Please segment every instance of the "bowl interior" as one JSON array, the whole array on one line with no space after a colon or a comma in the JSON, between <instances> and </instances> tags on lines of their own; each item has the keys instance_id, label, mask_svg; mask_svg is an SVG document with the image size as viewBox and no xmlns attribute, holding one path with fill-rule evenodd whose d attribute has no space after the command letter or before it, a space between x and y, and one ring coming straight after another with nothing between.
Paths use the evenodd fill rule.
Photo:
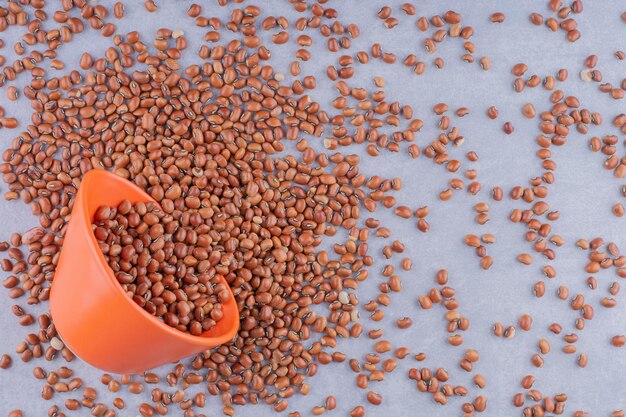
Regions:
<instances>
[{"instance_id":1,"label":"bowl interior","mask_svg":"<svg viewBox=\"0 0 626 417\"><path fill-rule=\"evenodd\" d=\"M132 306L138 310L154 325L159 326L161 330L192 343L215 346L230 340L238 330L239 322L239 314L236 302L228 283L221 277L222 282L227 286L231 296L227 302L223 303L224 316L214 327L197 336L174 329L146 311L130 299L119 284L101 252L96 239L90 226L99 207L103 205L116 206L124 200L135 202L141 201L145 202L154 201L150 196L134 184L115 174L104 170L92 170L84 176L78 193L83 195L76 199L83 206L74 208L81 210L87 222L88 244L91 248L94 255L98 257L105 273L109 280L129 302Z\"/></svg>"}]
</instances>

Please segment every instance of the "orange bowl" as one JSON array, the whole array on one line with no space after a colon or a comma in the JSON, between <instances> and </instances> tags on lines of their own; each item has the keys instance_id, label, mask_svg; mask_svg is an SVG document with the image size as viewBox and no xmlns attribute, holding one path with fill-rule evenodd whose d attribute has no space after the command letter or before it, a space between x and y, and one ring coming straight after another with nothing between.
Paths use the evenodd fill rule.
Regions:
<instances>
[{"instance_id":1,"label":"orange bowl","mask_svg":"<svg viewBox=\"0 0 626 417\"><path fill-rule=\"evenodd\" d=\"M223 303L223 318L211 329L197 336L174 329L147 312L129 297L118 282L100 250L91 226L96 210L102 205L116 206L124 200L149 202L154 200L137 186L117 175L103 170L92 170L83 177L74 202L72 214L65 237L51 290L50 301L51 315L58 333L68 348L82 360L102 370L117 373L139 373L215 347L232 339L239 328L239 313L231 290L229 300ZM223 284L228 285L222 277Z\"/></svg>"}]
</instances>

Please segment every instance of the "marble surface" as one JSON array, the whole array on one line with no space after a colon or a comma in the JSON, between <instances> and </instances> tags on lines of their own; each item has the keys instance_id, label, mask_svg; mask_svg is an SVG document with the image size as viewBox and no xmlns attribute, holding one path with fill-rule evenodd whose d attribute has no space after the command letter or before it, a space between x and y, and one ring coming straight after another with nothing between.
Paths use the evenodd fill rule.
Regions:
<instances>
[{"instance_id":1,"label":"marble surface","mask_svg":"<svg viewBox=\"0 0 626 417\"><path fill-rule=\"evenodd\" d=\"M463 14L463 22L475 29L476 57L489 55L493 69L483 72L478 65L461 62L462 41L448 38L437 53L447 61L444 69L437 70L422 45L424 35L415 28L416 17L404 16L398 9L402 1L333 1L342 22L360 24L362 36L353 42L353 51L368 50L374 41L401 57L413 52L429 64L425 75L417 76L400 64L372 63L358 67L353 84L373 89L372 78L378 74L387 80L387 100L410 104L426 124L415 140L421 147L437 137L436 119L431 110L434 104L445 101L452 111L464 105L472 112L466 118L451 117L466 142L452 154L465 164L464 152L475 150L481 159L475 164L483 190L480 197L457 191L450 202L439 202L437 195L453 176L423 156L414 161L404 152L363 159L362 170L367 175L402 178L405 188L396 195L398 203L414 207L429 204L431 229L426 235L417 231L414 220L397 219L389 209L375 213L406 246L406 255L414 259L413 271L400 273L405 290L392 296L393 302L381 323L370 322L362 313L364 329L385 328L385 335L396 347L407 346L413 353L426 352L429 358L420 365L408 356L384 382L370 385L385 398L380 407L368 406L368 416L460 416L461 398L452 399L445 408L434 403L429 395L418 392L406 371L415 366L444 367L450 371L452 383L469 386L472 394L488 396L487 416L521 415L511 404L513 395L520 391L520 379L529 372L537 377L536 388L547 394L568 393L567 413L579 409L591 412L593 416L608 416L612 410L626 408L626 351L609 346L610 336L626 332L626 310L621 303L611 311L597 306L615 276L613 272L598 274L599 289L586 296L596 306L596 318L590 322L577 343L579 351L589 354L589 367L581 369L576 366L576 355L561 354L562 339L550 335L546 327L555 320L563 323L566 333L572 332L576 313L554 295L558 285L568 285L572 293L585 289L585 254L574 247L576 239L600 236L626 247L624 219L613 217L609 208L620 199L621 182L602 167L603 156L588 151L588 137L620 133L609 124L615 115L626 111L626 105L599 92L595 84L582 82L577 75L586 56L596 54L605 79L617 85L626 74L626 64L612 56L616 50L626 48L626 26L620 19L625 3L616 0L586 1L584 13L576 17L583 37L573 45L566 42L564 32L551 33L545 26L532 26L527 18L533 10L548 15L546 1L417 1L418 16L442 13L451 8ZM554 229L567 240L554 264L559 277L546 282L546 297L537 300L532 294L532 284L542 278L543 259L536 256L534 265L522 266L515 259L518 253L531 251L523 238L524 228L508 221L508 213L518 205L509 200L491 204L491 221L482 227L473 222L473 204L488 199L488 190L498 185L506 191L541 173L540 161L534 157L538 120L526 120L521 113L522 104L532 101L538 113L550 108L549 95L543 88L527 89L521 94L513 93L511 67L520 61L529 65L529 74L552 75L560 68L568 68L571 77L558 87L579 97L582 106L602 113L605 123L586 134L571 133L567 144L553 151L559 169L547 202L562 214ZM16 408L25 409L25 416L44 416L50 404L60 404L70 395L58 395L49 403L40 398L42 383L32 377L32 367L39 365L49 370L62 365L62 361L21 363L18 358L10 370L0 370L0 416ZM365 391L355 388L354 374L345 363L320 367L318 375L310 380L311 394L290 399L290 411L299 410L304 417L329 394L337 397L338 407L328 415L344 415L356 405L365 403ZM434 273L440 268L447 268L463 314L471 320L471 328L463 334L466 343L460 348L448 347L442 307L424 311L417 306L417 297L434 286ZM127 17L118 24L120 31L138 30L149 39L159 27L184 30L188 38L201 39L203 33L185 14L188 2L159 2L160 10L147 16L140 2L126 2ZM314 34L313 59L302 65L303 72L316 75L318 87L311 95L327 108L337 92L325 77L325 70L337 57L324 50L324 42ZM9 309L14 302L4 295L0 297L0 352L11 352L30 329L19 327ZM27 207L17 202L1 202L0 207L0 239L8 239L11 232L36 225ZM80 53L102 54L110 43L89 30L59 52L69 70L78 64ZM462 237L466 234L494 233L498 241L487 249L496 262L488 272L481 270L473 250L463 245ZM522 312L534 317L533 332L519 332L513 340L498 339L489 333L493 322L515 323ZM379 261L357 293L363 305L376 294L383 262L379 254L384 242L373 237L369 246ZM473 369L487 378L487 387L481 391L471 385L471 376L457 366L466 347L479 349L482 358ZM98 382L102 372L75 361L75 374L100 391L99 399L110 403L114 397ZM0 92L0 105L26 125L32 112L27 101L9 102ZM529 362L539 338L547 337L553 345L544 367L536 370ZM338 350L360 359L372 346L367 338L339 341ZM285 72L296 47L292 44L272 48L274 65ZM295 15L286 1L258 1L264 15ZM394 30L387 30L375 14L384 4L391 4L400 23ZM140 395L123 394L129 407L119 415L135 416L136 405L148 399L148 391ZM274 416L270 406L237 408L237 415ZM18 32L12 28L0 36L6 43L1 52L12 58L12 42ZM394 328L395 319L409 315L415 324L404 332ZM220 400L210 397L204 414L221 415ZM231 12L211 2L204 9L223 19ZM5 148L19 130L0 130L0 141ZM497 10L507 15L504 24L489 23L488 16ZM484 112L493 104L501 111L499 119L491 122ZM501 130L505 120L513 124L516 132L507 136ZM364 147L355 146L343 150L364 155ZM198 49L199 42L191 40L188 56ZM26 77L21 77L15 85L23 87ZM86 409L70 415L88 415ZM620 135L619 151L624 151ZM29 312L44 311L28 307Z\"/></svg>"}]
</instances>

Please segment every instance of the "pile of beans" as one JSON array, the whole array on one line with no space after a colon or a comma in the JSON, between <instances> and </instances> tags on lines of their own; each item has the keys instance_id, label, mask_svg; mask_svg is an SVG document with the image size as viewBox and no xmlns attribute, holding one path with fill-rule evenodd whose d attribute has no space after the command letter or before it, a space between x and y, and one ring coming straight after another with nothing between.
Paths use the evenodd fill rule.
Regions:
<instances>
[{"instance_id":1,"label":"pile of beans","mask_svg":"<svg viewBox=\"0 0 626 417\"><path fill-rule=\"evenodd\" d=\"M161 319L170 326L195 335L199 335L212 328L223 316L221 304L230 298L230 293L220 279L221 275L210 269L219 261L219 252L209 252L212 240L210 234L213 225L203 221L210 216L196 218L208 210L189 212L189 216L183 216L181 211L168 213L161 211L156 203L132 203L126 199L116 207L102 206L97 210L94 219L93 232L110 267L129 297L148 312Z\"/></svg>"},{"instance_id":2,"label":"pile of beans","mask_svg":"<svg viewBox=\"0 0 626 417\"><path fill-rule=\"evenodd\" d=\"M375 10L364 3L362 9L381 20L367 31L411 32L414 51L399 56L393 47L360 35L362 28L324 0L313 3L289 0L288 7L218 0L220 14L198 3L185 8L183 28L160 28L156 34L124 29L126 12L161 15L158 1L110 5L79 0L18 0L0 6L0 33L11 28L0 49L11 42L15 60L0 54L0 83L9 101L26 100L33 111L26 119L0 107L0 134L4 137L1 170L6 201L19 200L40 224L0 242L0 267L8 275L2 282L19 325L26 329L14 352L0 355L0 369L10 369L15 361L45 360L32 369L44 400L52 401L47 416L88 415L103 417L134 414L149 417L168 414L205 417L208 396L218 397L223 415L233 416L241 405L265 404L290 417L324 414L341 407L349 417L381 414L389 403L379 387L391 379L413 397L412 387L439 406L456 404L464 417L495 413L539 417L566 413L569 395L547 386L541 393L534 372L553 359L556 345L579 369L589 366L591 354L577 344L597 308L616 308L620 280L612 281L601 298L592 292L603 287L596 274L607 272L626 278L626 258L615 243L599 238L574 242L557 233L561 213L549 199L557 181L557 150L583 136L618 183L626 176L626 159L620 146L626 127L626 116L610 109L610 123L576 96L575 82L596 83L601 94L620 104L626 90L626 81L604 82L596 54L581 58L581 67L540 74L518 59L505 69L500 58L483 55L473 36L486 25L505 26L518 17L485 10L482 23L441 5L434 14L424 15L417 4L386 5ZM232 341L161 370L135 375L102 375L99 382L83 379L66 365L76 359L57 333L46 304L81 177L93 169L106 169L136 184L158 202L99 207L92 229L117 280L134 302L175 329L199 335L222 318L221 304L230 296L220 279L227 281L240 311L240 329ZM463 279L427 259L414 258L384 219L387 214L422 238L447 231L434 211L468 197L473 224L447 235L476 252L476 273L491 274L498 264L496 249L506 229L488 230L497 207L509 204L508 219L527 249L509 256L523 267L536 269L538 278L527 284L535 299L551 299L571 317L571 322L555 321L541 329L533 304L511 307L514 318L489 318L492 329L471 327L470 314L477 306L462 295ZM517 109L453 105L439 101L418 117L411 104L394 100L382 75L371 76L371 69L394 68L398 77L428 77L457 65L485 75L498 70L511 78L510 92L524 103ZM502 142L516 139L521 127L506 119L514 110L533 126L535 137L527 143L528 174L516 184L489 184L479 170L482 133L463 128L463 117L479 117L484 124L497 123ZM494 411L483 369L492 358L480 353L482 343L512 343L523 334L532 341L527 360L510 368L522 377L519 386L497 387L512 409ZM548 0L523 23L566 33L563 48L581 44L584 1ZM438 189L432 196L409 196L401 179L363 171L363 158L392 166L395 156L437 169ZM288 399L311 392L308 378L329 363L355 377L355 396L345 399L331 395L299 412ZM411 336L395 341L390 326L406 335L427 313L438 312L445 335L442 339L456 363L438 363ZM558 275L556 260L567 247L587 250L588 263L581 271L582 291ZM397 307L405 276L415 275L414 264L429 270L435 283L413 294L409 311ZM107 49L96 57L80 46L88 32L100 34ZM368 350L363 354L339 350L341 339L353 339ZM321 69L311 46L322 45L332 63ZM337 93L328 103L315 101L315 90L326 86ZM625 347L626 335L606 334L606 346ZM58 58L63 49L78 47L79 57L71 62ZM617 200L604 214L623 217L624 204ZM456 62L444 56L455 42L463 46ZM361 284L375 285L374 295L359 301ZM99 383L116 398L107 401L94 387ZM466 332L479 334L477 345L468 347ZM274 56L290 57L288 65L274 66ZM569 410L574 417L590 416L582 410ZM624 51L614 51L615 60L624 61ZM11 409L9 417L32 414ZM626 185L621 185L619 198L626 197Z\"/></svg>"},{"instance_id":3,"label":"pile of beans","mask_svg":"<svg viewBox=\"0 0 626 417\"><path fill-rule=\"evenodd\" d=\"M295 392L308 393L305 377L316 374L318 356L325 357L324 346L335 347L337 337L359 336L361 329L356 312L357 298L351 293L367 275L367 230L356 227L365 178L358 170L359 156L317 153L301 135L320 136L329 118L304 92L303 85L281 86L272 68L261 64L271 56L263 46L252 53L240 41L199 53L212 61L182 69L178 63L187 42L182 35L162 28L149 49L137 32L115 37L115 47L108 48L104 58L94 60L83 54L80 67L93 71L47 82L55 94L46 94L30 85L24 92L40 115L13 143L14 147L5 153L4 178L11 187L6 199L22 198L40 218L41 226L11 240L10 256L21 253L20 244L28 245L30 261L4 262L3 267L15 274L4 283L15 299L28 292L32 304L46 301L74 196L82 174L92 169L108 169L144 188L162 207L162 213L138 207L99 208L94 231L117 277L137 303L181 330L197 333L211 327L219 316L220 287L207 294L207 302L215 301L206 319L186 301L166 306L145 299L147 292L158 293L159 286L148 288L140 270L133 271L133 256L139 263L141 233L117 227L127 221L131 229L139 219L155 228L147 233L162 242L169 232L175 237L173 251L187 263L194 257L197 271L225 278L235 295L241 316L240 332L232 342L195 357L185 372L178 370L166 379L197 380L187 373L207 368L199 380L208 382L208 393L221 396L226 414L233 414L232 406L263 401L281 411ZM74 357L58 338L48 315L41 315L38 341L30 338L17 351L25 361L42 355L51 361L59 350L68 361ZM334 236L339 228L348 230L346 244L336 244L337 257L316 248L325 236ZM161 411L171 402L169 393L153 396L154 405L143 404L139 411L146 416ZM283 150L282 139L297 140L301 161L289 154L283 158L274 156ZM245 18L252 25L260 10L249 6L237 19ZM124 71L134 60L148 65L148 70ZM311 304L327 305L327 318L309 309ZM57 386L49 381L43 397L51 397ZM87 397L79 405L102 409ZM178 261L168 258L170 264L158 266L166 273ZM188 281L182 291L190 291L194 284ZM317 340L305 348L313 333Z\"/></svg>"}]
</instances>

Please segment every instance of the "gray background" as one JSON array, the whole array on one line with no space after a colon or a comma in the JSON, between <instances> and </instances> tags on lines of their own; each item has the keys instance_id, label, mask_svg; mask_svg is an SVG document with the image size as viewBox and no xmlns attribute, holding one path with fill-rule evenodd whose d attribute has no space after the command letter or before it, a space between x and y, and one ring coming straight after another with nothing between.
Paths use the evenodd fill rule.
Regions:
<instances>
[{"instance_id":1,"label":"gray background","mask_svg":"<svg viewBox=\"0 0 626 417\"><path fill-rule=\"evenodd\" d=\"M416 230L414 220L395 219L390 210L382 209L375 214L407 246L406 255L414 259L413 271L400 273L405 291L394 295L383 323L372 323L362 313L365 330L381 327L394 347L408 346L412 353L427 352L428 360L418 365L409 355L384 382L369 385L385 397L381 407L368 406L369 416L397 415L434 416L460 415L460 404L481 393L489 398L488 416L520 415L511 405L512 396L520 390L519 379L530 372L538 378L535 387L550 396L565 391L569 396L566 411L585 410L596 416L609 415L612 410L626 408L626 351L609 346L611 335L625 333L626 312L621 304L609 311L597 305L615 276L613 272L597 274L599 289L585 294L596 309L596 318L589 323L576 346L589 355L589 367L580 370L575 363L576 355L561 354L562 340L548 334L547 326L555 320L563 324L565 334L571 332L577 314L553 295L558 285L568 285L571 293L585 290L585 254L573 247L576 239L602 236L624 246L624 220L613 217L609 208L620 199L620 181L602 168L603 156L587 150L588 137L619 133L610 123L614 116L626 110L625 104L597 91L596 84L581 82L577 75L587 54L597 53L604 80L617 85L626 74L624 64L612 56L617 49L626 49L626 27L620 17L625 3L616 0L584 2L585 12L576 16L583 38L572 45L565 40L565 34L529 24L528 15L534 11L550 16L545 1L487 2L419 1L417 16L407 16L398 10L402 2L358 1L332 2L344 24L354 22L360 24L362 36L353 42L352 55L378 41L402 60L407 53L414 53L429 64L425 74L417 77L402 65L376 63L358 67L350 85L373 88L372 77L379 74L387 79L387 100L410 104L426 124L415 140L421 147L436 138L438 132L431 106L445 101L452 111L463 105L473 112L464 118L451 117L465 139L465 144L451 153L467 166L464 153L473 149L481 156L475 167L484 190L479 197L456 191L451 202L439 202L437 196L453 176L426 158L411 160L405 152L364 159L361 168L366 175L399 176L405 187L397 196L398 203L416 207L429 204L431 231L425 235ZM571 77L558 87L580 98L581 106L603 113L604 126L591 128L588 135L571 134L566 145L552 151L559 168L547 202L562 213L553 230L566 238L566 245L557 251L557 278L546 283L547 293L543 300L532 297L532 284L541 278L542 259L536 256L534 265L524 267L515 261L516 254L532 251L522 237L526 229L507 220L508 212L517 205L510 201L491 203L491 222L481 227L473 222L473 204L488 200L488 191L496 184L506 190L542 173L539 160L534 157L538 121L523 119L520 107L529 100L539 112L549 109L549 93L541 88L527 89L521 94L513 93L511 67L520 61L528 64L529 74L548 75L567 67ZM474 27L475 56L490 55L492 70L484 73L476 64L465 64L458 59L464 53L460 39L447 39L436 54L445 58L446 68L436 71L422 45L424 35L415 28L417 17L442 13L451 8L463 15L463 24ZM28 416L42 416L53 403L60 404L72 395L56 396L52 403L40 400L41 382L32 378L32 367L39 365L50 371L62 365L64 361L23 363L17 358L12 369L0 372L0 416L15 408L23 408ZM288 411L300 410L305 416L328 395L336 395L339 406L330 415L344 415L354 406L365 402L365 392L355 388L354 375L345 363L321 367L317 376L309 380L313 391L306 397L290 398ZM183 29L191 43L184 62L197 51L204 30L194 26L185 13L190 2L159 2L160 11L147 16L140 2L126 2L127 18L117 23L120 31L140 30L146 43L158 28ZM450 272L450 285L456 289L461 313L471 319L471 329L463 334L465 342L461 348L449 348L441 306L425 312L417 307L417 297L433 287L435 270L446 267ZM406 375L408 368L419 366L448 368L452 383L471 387L469 397L452 399L446 408L435 405L428 394L419 393ZM303 74L315 74L319 88L310 94L327 109L336 92L324 75L326 66L335 62L339 54L325 53L324 40L311 31L314 59L302 64ZM100 55L111 44L89 29L59 53L68 70L76 66L81 52ZM5 296L0 298L0 352L11 352L31 329L19 327L9 309L14 302ZM23 203L0 203L0 238L8 239L12 230L25 231L36 223ZM461 243L465 233L494 233L498 240L487 249L496 261L488 272L482 271L472 250ZM514 325L522 312L534 317L533 332L520 332L512 341L491 336L490 327L496 321ZM379 260L358 292L362 305L375 296L384 260L379 258L382 241L372 237L369 247ZM466 347L478 348L482 358L473 369L487 378L487 388L482 391L471 385L471 376L457 367ZM101 372L77 361L71 365L78 376L99 390L99 401L113 398L99 382ZM9 116L19 117L24 127L32 112L26 99L12 104L0 93L0 102ZM359 359L372 347L368 338L341 341L337 349ZM553 347L542 370L533 368L529 361L541 337L547 337ZM285 72L296 48L292 42L280 47L270 45L274 65ZM401 25L390 31L374 15L385 4L392 5ZM258 1L264 14L295 16L288 2ZM20 32L13 27L1 35L9 63L13 59L12 42ZM139 396L123 395L129 407L119 415L135 416L134 405L149 399L148 391ZM237 408L237 415L274 415L270 407ZM204 15L225 18L231 12L212 3L204 8ZM404 316L413 317L414 325L409 330L397 331L393 321ZM220 415L220 400L210 397L205 414ZM507 14L504 24L491 24L487 17L498 10ZM491 104L499 107L500 119L489 121L484 113ZM4 148L19 131L3 129L0 134ZM515 133L506 137L500 128L507 119L515 125ZM346 151L363 154L364 147L353 146ZM21 76L15 85L22 87L27 77ZM86 409L73 415L88 415ZM27 306L29 312L43 311ZM172 408L171 415L183 414ZM391 261L397 266L401 256Z\"/></svg>"}]
</instances>

